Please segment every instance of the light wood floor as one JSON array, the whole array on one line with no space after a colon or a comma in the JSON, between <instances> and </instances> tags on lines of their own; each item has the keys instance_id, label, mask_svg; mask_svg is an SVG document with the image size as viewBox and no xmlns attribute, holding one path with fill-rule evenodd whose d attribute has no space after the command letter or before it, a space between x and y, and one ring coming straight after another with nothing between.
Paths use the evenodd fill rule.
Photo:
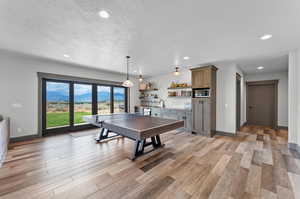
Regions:
<instances>
[{"instance_id":1,"label":"light wood floor","mask_svg":"<svg viewBox=\"0 0 300 199\"><path fill-rule=\"evenodd\" d=\"M20 199L33 198L107 198L111 199L118 198L163 198L191 198L230 199L242 198L300 199L300 155L294 151L287 149L287 132L248 126L243 128L236 137L228 137L218 136L214 138L209 138L183 133L177 134L173 131L162 137L166 147L162 150L133 162L127 158L130 154L133 142L124 138L116 139L98 145L93 141L91 133L87 136L77 135L62 135L11 145L6 162L0 170L0 198L16 198Z\"/></svg>"}]
</instances>

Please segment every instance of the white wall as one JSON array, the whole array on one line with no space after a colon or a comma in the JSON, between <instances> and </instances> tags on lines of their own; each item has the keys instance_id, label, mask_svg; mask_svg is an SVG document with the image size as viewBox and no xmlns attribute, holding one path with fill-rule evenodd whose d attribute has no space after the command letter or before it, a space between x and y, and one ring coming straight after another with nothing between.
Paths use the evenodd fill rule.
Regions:
<instances>
[{"instance_id":1,"label":"white wall","mask_svg":"<svg viewBox=\"0 0 300 199\"><path fill-rule=\"evenodd\" d=\"M217 116L216 127L217 131L221 131L231 133L235 133L236 129L236 80L236 73L239 72L243 76L242 71L238 68L236 64L232 63L223 62L214 64L218 69L217 76ZM185 103L190 103L192 99L169 98L167 97L168 91L167 89L170 85L173 80L179 83L191 83L191 72L188 70L182 70L179 76L174 76L173 73L153 77L145 80L152 82L160 89L158 92L159 97L165 100L166 107L173 108L183 108ZM241 124L243 124L245 120L243 109L242 109ZM243 85L243 78L242 83Z\"/></svg>"},{"instance_id":2,"label":"white wall","mask_svg":"<svg viewBox=\"0 0 300 199\"><path fill-rule=\"evenodd\" d=\"M299 80L300 72L300 50L296 50L289 53L289 87L288 91L289 95L288 101L289 121L288 119L289 135L288 142L292 144L296 144L296 145L300 146L300 138L299 134L300 130L300 78Z\"/></svg>"},{"instance_id":3,"label":"white wall","mask_svg":"<svg viewBox=\"0 0 300 199\"><path fill-rule=\"evenodd\" d=\"M73 76L103 80L118 81L122 81L127 78L123 75L92 69L80 67L65 63L18 54L4 51L0 51L0 89L1 93L0 102L0 113L11 118L11 137L16 137L37 134L38 132L38 81L37 72L42 72ZM130 91L130 97L131 111L133 111L134 105L138 104L138 84L136 80L135 85ZM23 107L13 107L12 104L21 104ZM22 132L17 132L18 128L22 129Z\"/></svg>"},{"instance_id":4,"label":"white wall","mask_svg":"<svg viewBox=\"0 0 300 199\"><path fill-rule=\"evenodd\" d=\"M217 76L217 131L223 131L229 133L236 133L236 73L238 73L242 76L241 85L243 87L243 73L235 63L225 62L220 63L216 63L215 65L218 69ZM241 108L241 124L243 124L245 120L244 115L244 110L245 109ZM241 95L241 101L242 103L244 97ZM241 88L241 93L243 93L243 89Z\"/></svg>"},{"instance_id":5,"label":"white wall","mask_svg":"<svg viewBox=\"0 0 300 199\"><path fill-rule=\"evenodd\" d=\"M240 68L241 67L236 66L236 74L237 72L240 76L241 74L241 102L240 106L241 104L240 111L241 111L240 116L241 114L240 119L240 125L243 125L246 121L246 89L245 76L243 72Z\"/></svg>"},{"instance_id":6,"label":"white wall","mask_svg":"<svg viewBox=\"0 0 300 199\"><path fill-rule=\"evenodd\" d=\"M273 80L279 80L278 85L278 126L283 126L287 127L288 125L288 72L282 72L280 73L274 73L260 74L246 75L245 78L246 81L254 81Z\"/></svg>"},{"instance_id":7,"label":"white wall","mask_svg":"<svg viewBox=\"0 0 300 199\"><path fill-rule=\"evenodd\" d=\"M236 65L235 67L236 69L236 74L237 72L240 76L241 74L241 102L240 107L241 105L240 109L241 113L240 114L240 125L242 126L246 121L246 89L245 76L243 72L240 68L240 67Z\"/></svg>"},{"instance_id":8,"label":"white wall","mask_svg":"<svg viewBox=\"0 0 300 199\"><path fill-rule=\"evenodd\" d=\"M191 74L190 70L185 69L180 71L180 75L177 76L173 75L173 73L162 75L157 76L146 79L146 81L153 83L155 87L160 88L157 92L158 96L163 100L165 101L165 103L166 107L173 108L184 108L184 104L187 103L191 104L191 98L176 98L168 97L168 89L173 81L177 83L186 83L191 84Z\"/></svg>"}]
</instances>

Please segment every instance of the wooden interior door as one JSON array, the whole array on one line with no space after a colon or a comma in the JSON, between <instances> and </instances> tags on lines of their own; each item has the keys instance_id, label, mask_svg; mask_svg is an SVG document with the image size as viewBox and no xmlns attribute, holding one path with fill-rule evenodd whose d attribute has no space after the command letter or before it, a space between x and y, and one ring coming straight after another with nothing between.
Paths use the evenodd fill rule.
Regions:
<instances>
[{"instance_id":1,"label":"wooden interior door","mask_svg":"<svg viewBox=\"0 0 300 199\"><path fill-rule=\"evenodd\" d=\"M276 89L277 85L273 84L259 84L257 85L247 85L247 123L253 125L260 125L264 126L275 127L276 123L276 116L277 112L276 107L276 100L277 96L275 96L275 94L277 95Z\"/></svg>"}]
</instances>

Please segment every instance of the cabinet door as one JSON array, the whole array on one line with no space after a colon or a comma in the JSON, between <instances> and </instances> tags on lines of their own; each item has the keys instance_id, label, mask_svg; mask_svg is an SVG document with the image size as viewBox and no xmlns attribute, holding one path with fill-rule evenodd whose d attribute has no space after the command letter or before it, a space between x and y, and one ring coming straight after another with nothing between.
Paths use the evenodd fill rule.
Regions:
<instances>
[{"instance_id":1,"label":"cabinet door","mask_svg":"<svg viewBox=\"0 0 300 199\"><path fill-rule=\"evenodd\" d=\"M160 117L161 116L160 112L161 112L159 108L152 108L151 111L151 115L155 117Z\"/></svg>"},{"instance_id":2,"label":"cabinet door","mask_svg":"<svg viewBox=\"0 0 300 199\"><path fill-rule=\"evenodd\" d=\"M192 88L197 88L198 82L197 75L197 71L192 71Z\"/></svg>"},{"instance_id":3,"label":"cabinet door","mask_svg":"<svg viewBox=\"0 0 300 199\"><path fill-rule=\"evenodd\" d=\"M193 99L193 105L192 103L193 109L193 114L192 112L193 120L193 132L201 134L203 129L203 104L201 100L199 99Z\"/></svg>"},{"instance_id":4,"label":"cabinet door","mask_svg":"<svg viewBox=\"0 0 300 199\"><path fill-rule=\"evenodd\" d=\"M210 98L209 100L208 98L203 100L203 134L207 136L211 136L211 109Z\"/></svg>"},{"instance_id":5,"label":"cabinet door","mask_svg":"<svg viewBox=\"0 0 300 199\"><path fill-rule=\"evenodd\" d=\"M177 114L175 110L171 110L165 109L167 110L163 110L162 115L163 118L169 119L173 119L177 120L178 118Z\"/></svg>"},{"instance_id":6,"label":"cabinet door","mask_svg":"<svg viewBox=\"0 0 300 199\"><path fill-rule=\"evenodd\" d=\"M206 88L211 87L212 73L211 69L207 68L209 69L205 69L197 70L192 72L192 87L195 88Z\"/></svg>"},{"instance_id":7,"label":"cabinet door","mask_svg":"<svg viewBox=\"0 0 300 199\"><path fill-rule=\"evenodd\" d=\"M211 86L211 69L206 69L202 71L202 79L203 77L202 82L201 88L207 88Z\"/></svg>"},{"instance_id":8,"label":"cabinet door","mask_svg":"<svg viewBox=\"0 0 300 199\"><path fill-rule=\"evenodd\" d=\"M176 111L177 113L177 118L175 119L179 120L183 120L184 122L184 127L179 129L183 129L181 130L186 131L186 115L184 111Z\"/></svg>"},{"instance_id":9,"label":"cabinet door","mask_svg":"<svg viewBox=\"0 0 300 199\"><path fill-rule=\"evenodd\" d=\"M201 87L203 83L202 84L203 78L203 71L201 70L197 70L199 71L193 71L192 74L192 87L195 88L201 88Z\"/></svg>"},{"instance_id":10,"label":"cabinet door","mask_svg":"<svg viewBox=\"0 0 300 199\"><path fill-rule=\"evenodd\" d=\"M186 130L187 132L191 132L192 130L192 112L188 111L187 110L186 117Z\"/></svg>"}]
</instances>

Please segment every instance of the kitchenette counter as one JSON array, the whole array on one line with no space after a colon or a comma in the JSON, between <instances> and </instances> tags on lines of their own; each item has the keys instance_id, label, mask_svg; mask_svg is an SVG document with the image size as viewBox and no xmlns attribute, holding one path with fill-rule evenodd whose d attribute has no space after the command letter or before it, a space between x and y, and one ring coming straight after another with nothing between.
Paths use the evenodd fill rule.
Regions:
<instances>
[{"instance_id":1,"label":"kitchenette counter","mask_svg":"<svg viewBox=\"0 0 300 199\"><path fill-rule=\"evenodd\" d=\"M184 120L185 124L184 128L186 132L191 132L192 118L192 111L191 109L179 108L173 108L167 107L161 108L163 107L143 106L135 106L135 112L137 112L143 114L143 109L148 108L146 109L150 108L151 110L151 116L158 117L167 118L169 119Z\"/></svg>"},{"instance_id":2,"label":"kitchenette counter","mask_svg":"<svg viewBox=\"0 0 300 199\"><path fill-rule=\"evenodd\" d=\"M192 111L192 109L190 108L176 108L166 107L152 106L134 106L137 108L149 108L154 109L169 110L184 111Z\"/></svg>"}]
</instances>

